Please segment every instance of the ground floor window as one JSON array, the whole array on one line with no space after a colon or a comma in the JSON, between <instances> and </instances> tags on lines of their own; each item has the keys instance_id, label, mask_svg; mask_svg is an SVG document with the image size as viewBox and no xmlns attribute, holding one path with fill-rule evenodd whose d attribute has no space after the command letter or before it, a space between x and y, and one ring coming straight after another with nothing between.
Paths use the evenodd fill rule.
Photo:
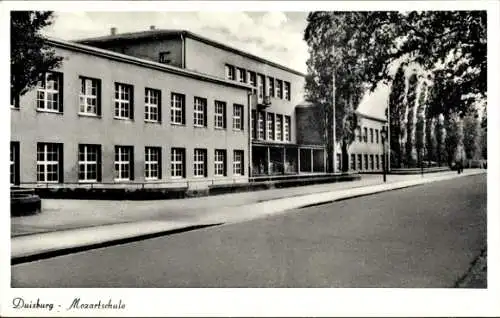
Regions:
<instances>
[{"instance_id":1,"label":"ground floor window","mask_svg":"<svg viewBox=\"0 0 500 318\"><path fill-rule=\"evenodd\" d=\"M244 175L244 168L243 161L244 163L243 151L241 150L234 150L233 159L233 175L235 175L239 176Z\"/></svg>"},{"instance_id":2,"label":"ground floor window","mask_svg":"<svg viewBox=\"0 0 500 318\"><path fill-rule=\"evenodd\" d=\"M172 148L171 151L171 176L174 178L181 178L185 177L185 149L183 148Z\"/></svg>"},{"instance_id":3,"label":"ground floor window","mask_svg":"<svg viewBox=\"0 0 500 318\"><path fill-rule=\"evenodd\" d=\"M95 182L100 181L100 170L101 166L100 162L101 156L101 145L97 145L79 144L79 160L78 164L79 168L79 181L84 182Z\"/></svg>"},{"instance_id":4,"label":"ground floor window","mask_svg":"<svg viewBox=\"0 0 500 318\"><path fill-rule=\"evenodd\" d=\"M351 154L351 170L356 170L356 161L355 156L356 156L355 154Z\"/></svg>"},{"instance_id":5,"label":"ground floor window","mask_svg":"<svg viewBox=\"0 0 500 318\"><path fill-rule=\"evenodd\" d=\"M133 180L133 146L115 146L115 160L114 164L115 170L115 181L126 181Z\"/></svg>"},{"instance_id":6,"label":"ground floor window","mask_svg":"<svg viewBox=\"0 0 500 318\"><path fill-rule=\"evenodd\" d=\"M379 160L379 156L377 155L375 155L376 163L376 169L379 170L380 168Z\"/></svg>"},{"instance_id":7,"label":"ground floor window","mask_svg":"<svg viewBox=\"0 0 500 318\"><path fill-rule=\"evenodd\" d=\"M337 170L341 170L341 154L336 154L336 162Z\"/></svg>"},{"instance_id":8,"label":"ground floor window","mask_svg":"<svg viewBox=\"0 0 500 318\"><path fill-rule=\"evenodd\" d=\"M145 180L156 180L161 179L161 147L145 147Z\"/></svg>"},{"instance_id":9,"label":"ground floor window","mask_svg":"<svg viewBox=\"0 0 500 318\"><path fill-rule=\"evenodd\" d=\"M62 174L62 160L63 156L62 144L54 143L37 143L37 182L57 183L63 181Z\"/></svg>"},{"instance_id":10,"label":"ground floor window","mask_svg":"<svg viewBox=\"0 0 500 318\"><path fill-rule=\"evenodd\" d=\"M362 155L360 154L356 155L358 156L358 170L362 170Z\"/></svg>"},{"instance_id":11,"label":"ground floor window","mask_svg":"<svg viewBox=\"0 0 500 318\"><path fill-rule=\"evenodd\" d=\"M205 149L195 149L194 152L194 176L197 177L206 177L207 175L206 163L207 157L207 150Z\"/></svg>"},{"instance_id":12,"label":"ground floor window","mask_svg":"<svg viewBox=\"0 0 500 318\"><path fill-rule=\"evenodd\" d=\"M374 170L374 156L372 153L370 156L370 166L371 170Z\"/></svg>"},{"instance_id":13,"label":"ground floor window","mask_svg":"<svg viewBox=\"0 0 500 318\"><path fill-rule=\"evenodd\" d=\"M366 153L364 156L364 169L367 170L368 170L368 156Z\"/></svg>"},{"instance_id":14,"label":"ground floor window","mask_svg":"<svg viewBox=\"0 0 500 318\"><path fill-rule=\"evenodd\" d=\"M225 170L226 164L226 151L217 149L216 151L215 149L214 169L214 175L217 176L225 176L226 174L226 168Z\"/></svg>"}]
</instances>

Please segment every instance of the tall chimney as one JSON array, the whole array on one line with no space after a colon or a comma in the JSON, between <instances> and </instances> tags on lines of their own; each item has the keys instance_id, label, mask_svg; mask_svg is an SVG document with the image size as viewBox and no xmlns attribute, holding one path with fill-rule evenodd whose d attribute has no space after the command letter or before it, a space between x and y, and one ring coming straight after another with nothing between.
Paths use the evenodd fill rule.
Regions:
<instances>
[{"instance_id":1,"label":"tall chimney","mask_svg":"<svg viewBox=\"0 0 500 318\"><path fill-rule=\"evenodd\" d=\"M117 28L116 27L112 27L110 30L111 35L116 35L117 31Z\"/></svg>"},{"instance_id":2,"label":"tall chimney","mask_svg":"<svg viewBox=\"0 0 500 318\"><path fill-rule=\"evenodd\" d=\"M155 30L155 26L153 25L151 25L150 28L150 30Z\"/></svg>"}]
</instances>

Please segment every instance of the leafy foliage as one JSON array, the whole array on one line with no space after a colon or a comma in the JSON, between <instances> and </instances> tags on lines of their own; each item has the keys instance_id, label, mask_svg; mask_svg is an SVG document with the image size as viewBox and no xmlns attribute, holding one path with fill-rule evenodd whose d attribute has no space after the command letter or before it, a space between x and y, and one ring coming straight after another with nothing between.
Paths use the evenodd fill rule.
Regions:
<instances>
[{"instance_id":1,"label":"leafy foliage","mask_svg":"<svg viewBox=\"0 0 500 318\"><path fill-rule=\"evenodd\" d=\"M40 31L52 23L53 12L49 11L11 11L11 96L16 106L19 106L19 98L36 85L43 75L43 73L59 66L62 60L61 57L56 56L55 52L45 41Z\"/></svg>"},{"instance_id":2,"label":"leafy foliage","mask_svg":"<svg viewBox=\"0 0 500 318\"><path fill-rule=\"evenodd\" d=\"M402 148L402 122L403 124L406 108L405 100L406 88L406 82L405 71L406 63L401 63L398 68L393 82L392 83L389 98L389 103L391 127L390 129L391 135L390 141L391 145L390 147L393 154L391 157L392 162L391 166L396 167L401 167L403 157Z\"/></svg>"},{"instance_id":3,"label":"leafy foliage","mask_svg":"<svg viewBox=\"0 0 500 318\"><path fill-rule=\"evenodd\" d=\"M416 74L412 74L409 79L409 84L407 98L407 107L408 111L406 129L407 127L406 150L406 165L412 167L410 166L414 166L416 160L415 155L415 106L417 90L418 82L418 78Z\"/></svg>"},{"instance_id":4,"label":"leafy foliage","mask_svg":"<svg viewBox=\"0 0 500 318\"><path fill-rule=\"evenodd\" d=\"M465 153L467 159L480 159L481 155L479 147L480 143L480 126L479 117L477 112L470 112L465 116L463 120L464 130L464 138L463 140Z\"/></svg>"}]
</instances>

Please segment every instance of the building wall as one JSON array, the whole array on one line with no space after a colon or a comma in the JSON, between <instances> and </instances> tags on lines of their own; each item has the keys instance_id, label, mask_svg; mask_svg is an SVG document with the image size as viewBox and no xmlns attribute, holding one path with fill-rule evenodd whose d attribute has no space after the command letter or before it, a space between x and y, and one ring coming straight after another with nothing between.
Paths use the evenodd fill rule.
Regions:
<instances>
[{"instance_id":1,"label":"building wall","mask_svg":"<svg viewBox=\"0 0 500 318\"><path fill-rule=\"evenodd\" d=\"M291 89L290 100L282 99L275 97L271 99L271 105L263 110L270 112L291 116L291 142L296 143L295 106L302 102L304 97L304 93L305 78L301 76L273 66L268 65L241 55L218 48L188 37L185 40L186 68L195 71L223 78L225 78L225 65L227 64L248 70L268 76L285 81L290 82Z\"/></svg>"},{"instance_id":2,"label":"building wall","mask_svg":"<svg viewBox=\"0 0 500 318\"><path fill-rule=\"evenodd\" d=\"M159 58L160 52L170 52L168 58L170 61L169 65L180 67L182 67L182 42L180 37L172 37L174 38L157 40L157 39L128 42L123 41L119 43L114 43L92 44L94 46L120 53L156 62L159 62Z\"/></svg>"},{"instance_id":3,"label":"building wall","mask_svg":"<svg viewBox=\"0 0 500 318\"><path fill-rule=\"evenodd\" d=\"M323 145L325 142L321 133L320 128L320 124L321 116L319 111L317 107L311 106L313 107L296 107L296 116L297 138L297 143L301 144L314 145Z\"/></svg>"},{"instance_id":4,"label":"building wall","mask_svg":"<svg viewBox=\"0 0 500 318\"><path fill-rule=\"evenodd\" d=\"M356 154L356 168L353 170L360 171L374 171L372 170L382 171L382 166L381 159L383 155L382 141L380 132L385 124L385 122L364 117L359 114L359 124L360 126L356 132L356 136L354 142L350 145L348 150L349 154L349 161L351 161L351 154ZM368 165L368 169L365 169L365 155L368 155L368 160L370 160L370 155L374 155L374 169L371 169L371 164ZM358 164L358 154L362 154L362 169L359 169ZM373 143L371 142L370 133L370 128L373 129L374 133ZM363 136L365 126L367 129L367 138L365 143ZM379 168L377 169L375 156L379 156ZM339 155L341 150L340 145L337 145L336 151ZM378 131L378 144L376 138L376 131ZM388 144L386 139L386 151L388 151ZM349 169L352 170L351 167L351 162L349 162ZM362 137L361 141L359 140L360 132Z\"/></svg>"},{"instance_id":5,"label":"building wall","mask_svg":"<svg viewBox=\"0 0 500 318\"><path fill-rule=\"evenodd\" d=\"M66 49L56 48L57 54L64 56L64 62L59 71L64 74L63 87L64 96L63 100L64 110L62 114L36 111L36 90L32 90L21 98L20 108L11 110L11 141L20 141L20 183L36 183L36 142L52 142L64 144L64 183L78 183L78 144L100 144L102 148L102 183L114 183L114 145L127 145L134 146L135 183L144 182L144 146L162 147L162 179L157 182L172 182L170 166L170 152L172 147L184 147L186 151L186 180L201 180L193 177L193 158L194 148L206 148L208 156L208 176L205 180L214 179L214 149L227 149L227 177L219 177L224 182L233 181L232 168L232 150L244 150L244 176L234 178L245 181L248 177L248 126L245 120L244 131L232 131L232 103L243 104L245 117L248 110L247 90L209 82L104 58L85 53L75 52ZM78 114L80 84L79 75L100 79L102 83L102 95L101 99L102 117L86 117ZM134 85L134 105L135 115L132 121L114 119L114 81ZM162 124L144 123L144 91L145 87L160 89L162 102ZM185 94L186 125L182 126L170 124L170 98L172 92ZM207 128L193 128L193 101L195 95L207 99ZM214 100L226 101L227 130L214 129Z\"/></svg>"}]
</instances>

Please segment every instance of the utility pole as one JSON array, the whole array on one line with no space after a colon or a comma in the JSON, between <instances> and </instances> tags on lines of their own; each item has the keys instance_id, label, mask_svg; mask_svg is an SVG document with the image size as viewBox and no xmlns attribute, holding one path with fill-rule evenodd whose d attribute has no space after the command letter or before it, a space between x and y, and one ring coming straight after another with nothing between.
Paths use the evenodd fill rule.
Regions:
<instances>
[{"instance_id":1,"label":"utility pole","mask_svg":"<svg viewBox=\"0 0 500 318\"><path fill-rule=\"evenodd\" d=\"M332 170L334 174L336 171L336 124L335 120L336 104L336 70L335 63L332 68L332 126L333 132L332 134L333 138L332 143L333 141L332 161L333 165ZM333 47L332 45L332 51L333 61L335 58L335 54L334 56L335 49L334 45Z\"/></svg>"}]
</instances>

